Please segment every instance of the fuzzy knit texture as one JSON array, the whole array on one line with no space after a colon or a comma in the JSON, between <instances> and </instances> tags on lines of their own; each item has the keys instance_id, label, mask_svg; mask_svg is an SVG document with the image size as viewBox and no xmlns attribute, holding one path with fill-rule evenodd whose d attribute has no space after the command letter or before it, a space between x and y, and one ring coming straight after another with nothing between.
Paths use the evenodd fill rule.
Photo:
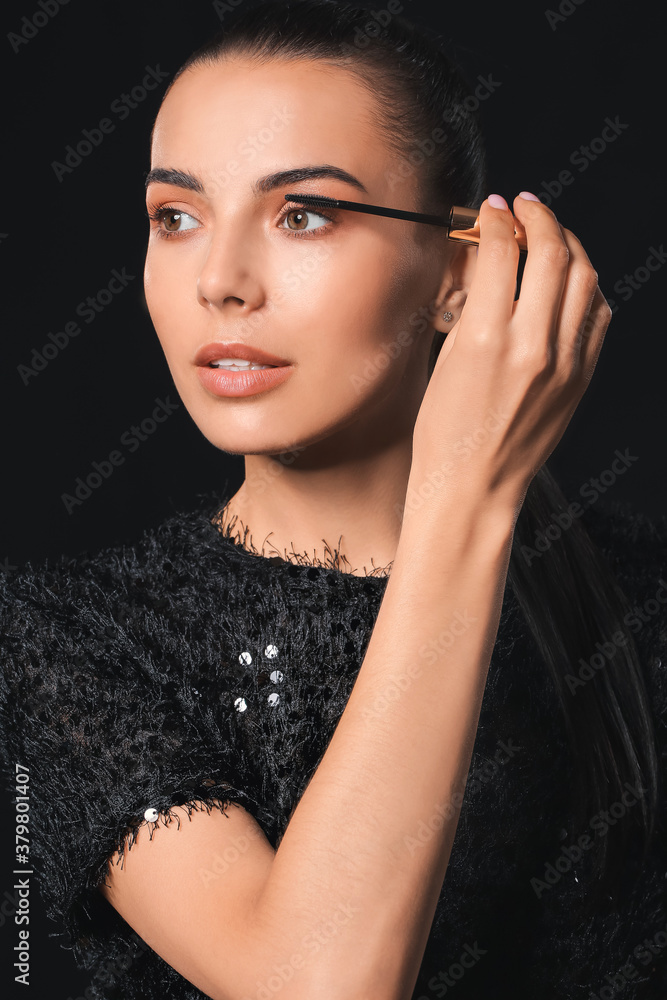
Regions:
<instances>
[{"instance_id":1,"label":"fuzzy knit texture","mask_svg":"<svg viewBox=\"0 0 667 1000\"><path fill-rule=\"evenodd\" d=\"M0 745L3 784L13 790L17 763L29 770L32 858L45 904L74 960L90 974L90 997L102 1000L194 1000L205 996L146 945L97 890L115 850L130 850L142 824L153 837L178 818L173 806L210 811L237 802L252 814L276 848L345 708L372 632L391 567L357 575L341 569L338 550L330 547L323 563L299 554L268 555L233 524L212 524L212 516L232 494L205 496L193 510L176 512L129 543L24 567L0 579L2 648L0 692ZM413 998L563 1000L667 998L667 809L661 792L659 828L647 862L628 857L629 892L582 920L576 910L588 884L585 860L568 867L563 853L574 773L555 690L508 584L485 691L466 792L450 859ZM588 508L583 521L632 603L641 606L655 596L667 574L667 519L654 520L624 505ZM663 777L667 758L667 605L659 605L635 635L652 704ZM544 880L546 865L559 863L560 877L538 895L531 880ZM415 818L413 850L428 831ZM143 819L147 809L157 810L156 822Z\"/></svg>"}]
</instances>

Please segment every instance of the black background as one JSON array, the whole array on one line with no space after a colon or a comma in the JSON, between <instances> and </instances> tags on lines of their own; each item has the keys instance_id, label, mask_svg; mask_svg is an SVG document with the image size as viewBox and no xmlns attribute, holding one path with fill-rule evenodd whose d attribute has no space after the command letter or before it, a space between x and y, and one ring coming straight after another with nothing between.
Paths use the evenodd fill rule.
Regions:
<instances>
[{"instance_id":1,"label":"black background","mask_svg":"<svg viewBox=\"0 0 667 1000\"><path fill-rule=\"evenodd\" d=\"M149 166L149 132L167 80L122 120L109 110L116 99L141 83L148 67L159 67L171 77L190 52L221 25L211 2L93 3L71 0L15 52L9 38L41 9L36 1L3 5L4 173L0 250L5 280L2 366L4 510L0 556L6 572L27 562L127 541L204 492L243 482L243 459L217 451L201 434L182 405L133 453L121 449L127 460L70 514L60 499L118 446L123 432L151 415L157 398L179 401L144 303L141 279L148 224L144 214L143 181ZM663 89L664 39L649 0L615 4L600 0L555 3L437 4L406 0L403 12L445 35L473 90L479 77L492 77L497 87L479 107L489 150L489 188L510 200L523 188L540 194L568 168L574 180L551 202L560 222L577 233L599 273L601 288L616 310L591 384L549 464L569 499L577 498L582 485L611 467L617 449L637 457L600 500L625 500L652 516L665 512L664 293L664 273L639 272L640 286L629 296L613 286L635 272L664 241L663 115L658 102ZM10 797L5 793L0 883L0 980L5 996L77 1000L90 980L47 935L56 927L45 920L34 880L31 907L31 986L15 985L12 950L18 939L11 912L12 861ZM114 131L59 183L52 166L105 116L115 121ZM83 331L25 385L18 370L73 319ZM76 305L107 286L113 268L135 277L89 325L76 317ZM600 137L607 117L628 126L583 172L569 161L574 151Z\"/></svg>"}]
</instances>

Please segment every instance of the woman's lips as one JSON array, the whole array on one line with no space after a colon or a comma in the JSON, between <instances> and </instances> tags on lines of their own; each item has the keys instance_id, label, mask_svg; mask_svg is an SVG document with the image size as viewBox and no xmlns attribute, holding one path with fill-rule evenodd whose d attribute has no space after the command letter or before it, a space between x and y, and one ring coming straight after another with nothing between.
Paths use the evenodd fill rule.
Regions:
<instances>
[{"instance_id":1,"label":"woman's lips","mask_svg":"<svg viewBox=\"0 0 667 1000\"><path fill-rule=\"evenodd\" d=\"M271 354L255 346L238 342L215 342L203 346L197 353L194 359L195 366L206 366L222 359L234 359L249 361L254 364L261 364L281 367L286 366L290 363L285 359Z\"/></svg>"},{"instance_id":2,"label":"woman's lips","mask_svg":"<svg viewBox=\"0 0 667 1000\"><path fill-rule=\"evenodd\" d=\"M285 381L294 369L292 364L261 369L250 369L243 371L233 371L220 367L198 366L197 371L200 381L204 388L213 394L220 397L238 397L254 395L276 387Z\"/></svg>"}]
</instances>

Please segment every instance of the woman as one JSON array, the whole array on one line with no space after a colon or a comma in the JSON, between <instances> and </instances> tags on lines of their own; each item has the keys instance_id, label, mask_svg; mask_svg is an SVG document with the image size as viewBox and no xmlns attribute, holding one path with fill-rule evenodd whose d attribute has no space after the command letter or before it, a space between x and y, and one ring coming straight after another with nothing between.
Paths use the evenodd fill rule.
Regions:
<instances>
[{"instance_id":1,"label":"woman","mask_svg":"<svg viewBox=\"0 0 667 1000\"><path fill-rule=\"evenodd\" d=\"M472 117L459 113L466 91L435 45L393 13L379 35L365 32L369 12L323 0L242 9L214 42L188 60L167 91L154 127L146 197L151 229L144 282L149 309L179 395L199 429L217 448L246 457L245 484L211 508L173 517L132 545L18 575L4 585L6 659L0 719L7 779L20 767L31 817L31 843L52 915L65 923L78 962L90 970L93 997L147 997L363 997L506 996L662 996L667 982L658 935L665 931L664 801L659 782L664 693L664 525L588 512L583 527L545 467L592 377L611 314L582 245L533 194L524 191L511 202L485 195L481 138ZM311 209L284 194L315 195L445 217L451 204L480 205L480 246L453 243L437 225L349 210ZM214 371L243 359L274 367L275 375ZM529 248L517 302L519 237ZM646 602L635 642L632 600ZM559 538L536 547L555 517ZM437 148L416 158L430 136Z\"/></svg>"}]
</instances>

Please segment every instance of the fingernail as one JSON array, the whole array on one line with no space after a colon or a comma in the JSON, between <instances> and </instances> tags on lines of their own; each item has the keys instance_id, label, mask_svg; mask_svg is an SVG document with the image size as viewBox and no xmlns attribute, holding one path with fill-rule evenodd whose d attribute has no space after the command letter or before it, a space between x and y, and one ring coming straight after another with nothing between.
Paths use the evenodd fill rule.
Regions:
<instances>
[{"instance_id":1,"label":"fingernail","mask_svg":"<svg viewBox=\"0 0 667 1000\"><path fill-rule=\"evenodd\" d=\"M530 192L526 191L521 191L518 196L525 200L538 201L539 203L540 199L537 196Z\"/></svg>"},{"instance_id":2,"label":"fingernail","mask_svg":"<svg viewBox=\"0 0 667 1000\"><path fill-rule=\"evenodd\" d=\"M488 196L488 202L490 206L499 209L503 209L508 210L508 205L504 198L500 195L496 194L492 194Z\"/></svg>"}]
</instances>

